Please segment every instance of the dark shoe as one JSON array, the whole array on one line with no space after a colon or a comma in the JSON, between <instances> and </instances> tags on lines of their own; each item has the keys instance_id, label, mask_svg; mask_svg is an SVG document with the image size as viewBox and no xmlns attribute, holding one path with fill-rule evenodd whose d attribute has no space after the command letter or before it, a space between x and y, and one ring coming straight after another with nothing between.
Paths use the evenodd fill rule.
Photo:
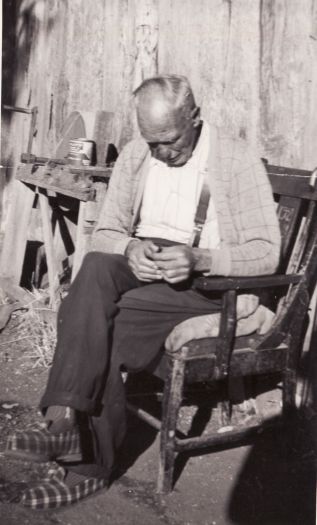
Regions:
<instances>
[{"instance_id":1,"label":"dark shoe","mask_svg":"<svg viewBox=\"0 0 317 525\"><path fill-rule=\"evenodd\" d=\"M103 488L107 485L107 480L103 478L88 477L70 487L64 482L66 471L61 467L59 467L50 477L23 491L21 502L23 505L35 509L50 509L59 507L77 502Z\"/></svg>"},{"instance_id":2,"label":"dark shoe","mask_svg":"<svg viewBox=\"0 0 317 525\"><path fill-rule=\"evenodd\" d=\"M10 436L7 441L5 454L13 457L17 457L40 462L44 462L65 457L69 460L75 461L81 458L81 452L80 437L77 430L73 430L56 435L52 434L46 430L38 430L34 431L15 433Z\"/></svg>"}]
</instances>

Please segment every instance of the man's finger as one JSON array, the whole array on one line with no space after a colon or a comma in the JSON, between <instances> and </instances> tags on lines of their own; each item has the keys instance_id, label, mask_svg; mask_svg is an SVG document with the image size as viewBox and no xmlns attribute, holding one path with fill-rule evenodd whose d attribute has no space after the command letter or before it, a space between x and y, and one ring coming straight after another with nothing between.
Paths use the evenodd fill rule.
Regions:
<instances>
[{"instance_id":1,"label":"man's finger","mask_svg":"<svg viewBox=\"0 0 317 525\"><path fill-rule=\"evenodd\" d=\"M154 253L152 257L154 261L165 261L177 259L183 255L183 250L181 250L177 247L165 247L160 251L156 253Z\"/></svg>"},{"instance_id":2,"label":"man's finger","mask_svg":"<svg viewBox=\"0 0 317 525\"><path fill-rule=\"evenodd\" d=\"M158 279L162 279L164 277L163 276L162 272L154 268L149 268L149 267L137 264L130 263L129 265L131 269L135 275L145 275L152 278Z\"/></svg>"},{"instance_id":3,"label":"man's finger","mask_svg":"<svg viewBox=\"0 0 317 525\"><path fill-rule=\"evenodd\" d=\"M187 261L185 261L177 259L178 260L162 261L161 263L157 262L157 267L161 270L167 272L172 272L189 271L190 267Z\"/></svg>"},{"instance_id":4,"label":"man's finger","mask_svg":"<svg viewBox=\"0 0 317 525\"><path fill-rule=\"evenodd\" d=\"M147 272L142 271L138 271L137 273L137 277L141 280L154 281L158 280L162 280L162 275L157 273L155 274Z\"/></svg>"},{"instance_id":5,"label":"man's finger","mask_svg":"<svg viewBox=\"0 0 317 525\"><path fill-rule=\"evenodd\" d=\"M130 263L129 264L130 268L133 273L138 279L142 281L151 282L159 280L162 280L163 277L161 272L150 270L147 268L139 268L141 267Z\"/></svg>"},{"instance_id":6,"label":"man's finger","mask_svg":"<svg viewBox=\"0 0 317 525\"><path fill-rule=\"evenodd\" d=\"M135 274L138 279L143 282L152 282L157 281L162 279L158 277L152 277L154 276L148 277L147 275L143 275Z\"/></svg>"},{"instance_id":7,"label":"man's finger","mask_svg":"<svg viewBox=\"0 0 317 525\"><path fill-rule=\"evenodd\" d=\"M171 283L171 284L180 282L186 280L189 276L189 272L185 272L169 274L169 275L164 272L163 273L163 277L165 281Z\"/></svg>"},{"instance_id":8,"label":"man's finger","mask_svg":"<svg viewBox=\"0 0 317 525\"><path fill-rule=\"evenodd\" d=\"M144 252L144 253L146 256L147 257L153 258L154 255L160 250L159 246L155 245L152 241L149 241L149 243L145 245Z\"/></svg>"},{"instance_id":9,"label":"man's finger","mask_svg":"<svg viewBox=\"0 0 317 525\"><path fill-rule=\"evenodd\" d=\"M145 257L137 258L139 257L132 257L131 260L131 262L137 266L155 270L159 269L158 268L157 264L151 260Z\"/></svg>"},{"instance_id":10,"label":"man's finger","mask_svg":"<svg viewBox=\"0 0 317 525\"><path fill-rule=\"evenodd\" d=\"M139 273L147 274L147 275L155 277L162 278L163 274L160 270L146 267L148 266L142 265L138 265L137 269Z\"/></svg>"}]
</instances>

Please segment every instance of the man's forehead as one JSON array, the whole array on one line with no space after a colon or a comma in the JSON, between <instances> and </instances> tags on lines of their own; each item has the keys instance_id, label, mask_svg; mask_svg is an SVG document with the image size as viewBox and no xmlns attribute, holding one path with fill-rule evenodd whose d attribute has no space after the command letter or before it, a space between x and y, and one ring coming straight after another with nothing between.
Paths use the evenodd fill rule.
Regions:
<instances>
[{"instance_id":1,"label":"man's forehead","mask_svg":"<svg viewBox=\"0 0 317 525\"><path fill-rule=\"evenodd\" d=\"M176 140L180 136L182 129L180 128L169 128L165 127L151 126L147 124L143 125L139 125L141 134L146 141L150 143L163 142L172 142Z\"/></svg>"},{"instance_id":2,"label":"man's forehead","mask_svg":"<svg viewBox=\"0 0 317 525\"><path fill-rule=\"evenodd\" d=\"M170 140L172 141L182 130L184 126L184 118L181 111L178 111L171 107L167 102L162 99L156 99L158 100L153 100L148 104L140 104L138 107L138 121L141 133L148 142L156 142L162 140L166 141Z\"/></svg>"}]
</instances>

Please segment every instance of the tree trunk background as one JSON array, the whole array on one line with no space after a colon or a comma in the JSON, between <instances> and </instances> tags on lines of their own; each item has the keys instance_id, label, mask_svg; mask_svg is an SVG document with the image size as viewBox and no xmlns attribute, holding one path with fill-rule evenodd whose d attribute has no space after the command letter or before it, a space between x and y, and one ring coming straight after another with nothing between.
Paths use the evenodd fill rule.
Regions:
<instances>
[{"instance_id":1,"label":"tree trunk background","mask_svg":"<svg viewBox=\"0 0 317 525\"><path fill-rule=\"evenodd\" d=\"M268 158L269 162L313 169L317 164L316 142L317 138L317 0L5 0L3 4L3 76L2 103L25 107L39 106L38 129L33 146L33 154L53 156L66 117L75 109L92 112L104 109L115 112L111 139L119 149L137 132L131 94L133 89L146 77L159 73L182 73L189 78L204 117L217 123L225 133L235 134L259 147L261 155ZM2 168L0 189L4 220L10 196L10 185L21 152L26 150L30 116L4 111L2 117Z\"/></svg>"}]
</instances>

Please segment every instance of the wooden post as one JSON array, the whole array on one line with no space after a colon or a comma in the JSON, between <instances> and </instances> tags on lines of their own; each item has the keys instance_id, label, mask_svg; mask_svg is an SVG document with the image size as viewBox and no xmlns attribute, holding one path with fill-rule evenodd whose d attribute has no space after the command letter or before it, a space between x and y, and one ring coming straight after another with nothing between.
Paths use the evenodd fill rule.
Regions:
<instances>
[{"instance_id":1,"label":"wooden post","mask_svg":"<svg viewBox=\"0 0 317 525\"><path fill-rule=\"evenodd\" d=\"M10 278L14 284L19 284L20 282L26 248L29 224L35 196L34 190L30 187L18 181L13 181L11 191L11 202L6 223L6 228L0 262L1 272L2 277Z\"/></svg>"},{"instance_id":2,"label":"wooden post","mask_svg":"<svg viewBox=\"0 0 317 525\"><path fill-rule=\"evenodd\" d=\"M58 285L58 275L57 266L54 253L54 243L52 230L51 217L50 209L48 201L48 196L46 190L41 189L39 195L39 200L42 222L43 234L45 247L47 267L48 269L49 291L50 297L50 304L53 309L56 307L56 293Z\"/></svg>"},{"instance_id":3,"label":"wooden post","mask_svg":"<svg viewBox=\"0 0 317 525\"><path fill-rule=\"evenodd\" d=\"M157 493L169 493L172 489L173 483L174 467L176 452L176 435L178 416L183 394L183 389L185 373L186 359L188 352L188 348L183 346L177 358L170 358L169 368L165 382L163 401L163 407L161 432L160 441L160 449L159 468L157 484Z\"/></svg>"}]
</instances>

